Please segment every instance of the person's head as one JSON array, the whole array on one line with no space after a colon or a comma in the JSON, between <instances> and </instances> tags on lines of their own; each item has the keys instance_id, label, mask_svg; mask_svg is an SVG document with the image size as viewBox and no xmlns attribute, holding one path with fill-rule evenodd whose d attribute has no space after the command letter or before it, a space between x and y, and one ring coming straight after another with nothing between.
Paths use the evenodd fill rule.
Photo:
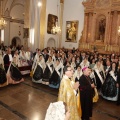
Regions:
<instances>
[{"instance_id":1,"label":"person's head","mask_svg":"<svg viewBox=\"0 0 120 120\"><path fill-rule=\"evenodd\" d=\"M66 66L70 66L71 64L71 62L69 61L67 61Z\"/></svg>"},{"instance_id":2,"label":"person's head","mask_svg":"<svg viewBox=\"0 0 120 120\"><path fill-rule=\"evenodd\" d=\"M106 63L107 66L111 66L109 65L111 64L109 60L107 60Z\"/></svg>"},{"instance_id":3,"label":"person's head","mask_svg":"<svg viewBox=\"0 0 120 120\"><path fill-rule=\"evenodd\" d=\"M18 54L18 49L17 51L16 49L14 54L18 55L16 54Z\"/></svg>"},{"instance_id":4,"label":"person's head","mask_svg":"<svg viewBox=\"0 0 120 120\"><path fill-rule=\"evenodd\" d=\"M97 60L96 63L97 67L100 67L101 65L101 61Z\"/></svg>"},{"instance_id":5,"label":"person's head","mask_svg":"<svg viewBox=\"0 0 120 120\"><path fill-rule=\"evenodd\" d=\"M8 54L11 54L11 48L9 46L8 50Z\"/></svg>"},{"instance_id":6,"label":"person's head","mask_svg":"<svg viewBox=\"0 0 120 120\"><path fill-rule=\"evenodd\" d=\"M28 46L27 51L30 51L30 47L29 48Z\"/></svg>"},{"instance_id":7,"label":"person's head","mask_svg":"<svg viewBox=\"0 0 120 120\"><path fill-rule=\"evenodd\" d=\"M114 71L116 68L116 63L114 61L111 66Z\"/></svg>"},{"instance_id":8,"label":"person's head","mask_svg":"<svg viewBox=\"0 0 120 120\"><path fill-rule=\"evenodd\" d=\"M41 54L41 50L39 48L37 51L38 56L39 55Z\"/></svg>"},{"instance_id":9,"label":"person's head","mask_svg":"<svg viewBox=\"0 0 120 120\"><path fill-rule=\"evenodd\" d=\"M89 76L91 72L91 71L88 67L84 67L82 70L84 75Z\"/></svg>"},{"instance_id":10,"label":"person's head","mask_svg":"<svg viewBox=\"0 0 120 120\"><path fill-rule=\"evenodd\" d=\"M51 102L48 108L47 111L45 118L45 120L59 120L57 119L61 120L65 120L66 116L67 114L68 116L67 112L70 112L65 108L67 108L66 104L64 102L60 101L52 103ZM69 116L67 117L69 120L70 116L70 113Z\"/></svg>"},{"instance_id":11,"label":"person's head","mask_svg":"<svg viewBox=\"0 0 120 120\"><path fill-rule=\"evenodd\" d=\"M93 63L95 63L95 59L93 57L92 62Z\"/></svg>"},{"instance_id":12,"label":"person's head","mask_svg":"<svg viewBox=\"0 0 120 120\"><path fill-rule=\"evenodd\" d=\"M78 66L77 69L79 71L81 71L81 66Z\"/></svg>"},{"instance_id":13,"label":"person's head","mask_svg":"<svg viewBox=\"0 0 120 120\"><path fill-rule=\"evenodd\" d=\"M52 57L50 56L49 55L48 61L51 62L52 61Z\"/></svg>"},{"instance_id":14,"label":"person's head","mask_svg":"<svg viewBox=\"0 0 120 120\"><path fill-rule=\"evenodd\" d=\"M71 66L65 66L63 70L63 74L64 74L69 77L69 78L73 76L73 70Z\"/></svg>"}]
</instances>

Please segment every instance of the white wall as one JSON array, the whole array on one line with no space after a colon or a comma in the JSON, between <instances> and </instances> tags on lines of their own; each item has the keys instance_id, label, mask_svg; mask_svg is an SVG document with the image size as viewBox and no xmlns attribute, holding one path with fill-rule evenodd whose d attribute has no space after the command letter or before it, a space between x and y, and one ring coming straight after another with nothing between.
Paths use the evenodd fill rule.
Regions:
<instances>
[{"instance_id":1,"label":"white wall","mask_svg":"<svg viewBox=\"0 0 120 120\"><path fill-rule=\"evenodd\" d=\"M17 37L19 37L21 40L21 44L24 44L23 35L23 28L24 24L14 22L10 22L8 18L7 20L7 24L5 28L5 32L4 39L5 37L4 42L4 44L8 46L9 44L10 46L12 38ZM8 8L9 13L10 17L14 18L12 19L16 19L23 20L24 18L23 14L24 12L24 0L15 0L13 3L13 0L8 0L5 6L5 10ZM20 36L18 35L19 31L20 30L21 34ZM6 17L8 17L7 15ZM20 25L20 29L19 28Z\"/></svg>"},{"instance_id":2,"label":"white wall","mask_svg":"<svg viewBox=\"0 0 120 120\"><path fill-rule=\"evenodd\" d=\"M62 37L62 43L61 47L70 48L68 49L74 48L72 47L78 48L78 46L82 30L83 30L84 18L84 8L82 4L82 1L84 0L64 0L64 7L63 18L63 22ZM73 20L77 20L79 21L78 32L77 39L77 43L69 42L65 42L66 38L66 21L75 21Z\"/></svg>"},{"instance_id":3,"label":"white wall","mask_svg":"<svg viewBox=\"0 0 120 120\"><path fill-rule=\"evenodd\" d=\"M58 16L57 13L58 15L57 10L57 3L58 5L58 10L60 6L60 0L47 0L46 9L46 24L45 28L46 26L45 36L44 43L44 47L48 47L47 44L47 43L50 37L51 38L55 39L55 47L58 47L58 35L48 34L47 31L47 24L48 18L48 14L52 14ZM59 18L58 19L59 21Z\"/></svg>"},{"instance_id":4,"label":"white wall","mask_svg":"<svg viewBox=\"0 0 120 120\"><path fill-rule=\"evenodd\" d=\"M10 43L11 45L11 41L14 37L18 37L22 40L21 41L22 46L24 42L23 41L23 30L24 24L17 23L11 22L10 23ZM21 34L19 37L19 29ZM20 25L20 30L19 28Z\"/></svg>"}]
</instances>

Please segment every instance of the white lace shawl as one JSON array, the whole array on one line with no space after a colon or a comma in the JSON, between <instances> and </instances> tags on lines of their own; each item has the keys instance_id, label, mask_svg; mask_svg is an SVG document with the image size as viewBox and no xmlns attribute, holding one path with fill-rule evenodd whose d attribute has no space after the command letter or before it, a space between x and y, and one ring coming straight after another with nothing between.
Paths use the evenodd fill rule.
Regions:
<instances>
[{"instance_id":1,"label":"white lace shawl","mask_svg":"<svg viewBox=\"0 0 120 120\"><path fill-rule=\"evenodd\" d=\"M50 104L47 110L46 117L45 115L45 120L64 120L65 118L65 107L62 101L58 101L60 102L50 103Z\"/></svg>"}]
</instances>

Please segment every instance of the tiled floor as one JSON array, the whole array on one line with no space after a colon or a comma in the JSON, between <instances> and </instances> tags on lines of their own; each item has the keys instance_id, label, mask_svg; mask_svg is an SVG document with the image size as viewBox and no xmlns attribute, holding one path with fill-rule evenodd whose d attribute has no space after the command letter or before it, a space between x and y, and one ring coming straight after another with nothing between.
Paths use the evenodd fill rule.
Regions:
<instances>
[{"instance_id":1,"label":"tiled floor","mask_svg":"<svg viewBox=\"0 0 120 120\"><path fill-rule=\"evenodd\" d=\"M7 120L44 120L45 114L50 102L54 102L58 100L57 99L58 90L50 88L47 86L39 84L32 83L30 77L25 77L25 81L24 82L17 85L10 85L6 87L2 88L0 88L0 118L4 118ZM101 98L100 98L98 102L94 104L93 113L93 118L92 116L91 120L120 120L120 106L116 106L116 103L114 102L107 101Z\"/></svg>"}]
</instances>

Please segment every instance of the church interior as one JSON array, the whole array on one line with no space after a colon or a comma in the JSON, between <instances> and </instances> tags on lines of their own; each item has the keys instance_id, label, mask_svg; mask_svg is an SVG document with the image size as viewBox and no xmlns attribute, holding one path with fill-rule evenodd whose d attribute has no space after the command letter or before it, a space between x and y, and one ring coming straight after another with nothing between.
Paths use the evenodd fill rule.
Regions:
<instances>
[{"instance_id":1,"label":"church interior","mask_svg":"<svg viewBox=\"0 0 120 120\"><path fill-rule=\"evenodd\" d=\"M102 76L104 81L98 90L98 101L93 103L92 116L89 120L120 120L120 80L118 80L120 73L120 0L0 0L0 120L46 120L45 116L50 103L56 102L58 101L58 97L60 82L62 78L64 66L69 65L74 69L73 72L77 71L77 67L80 66L81 72L84 67L89 67L94 74L95 71L95 83L97 87L97 80L99 78L101 82ZM113 80L115 84L114 89L116 89L116 94L117 98L114 100L104 98L101 94L103 89L102 85L106 86L105 85L108 78L108 74L113 77L112 81ZM103 72L104 76L100 74L96 76L97 71L95 67L99 62L102 67L100 72ZM110 72L114 69L115 76L111 75ZM108 70L106 66L110 63L110 70ZM57 82L52 79L60 79ZM48 60L53 61L48 63ZM61 71L57 70L60 68ZM118 97L119 99L119 105L118 102ZM54 119L48 119L51 120L56 120ZM50 65L54 65L51 67ZM109 84L113 85L112 83Z\"/></svg>"}]
</instances>

